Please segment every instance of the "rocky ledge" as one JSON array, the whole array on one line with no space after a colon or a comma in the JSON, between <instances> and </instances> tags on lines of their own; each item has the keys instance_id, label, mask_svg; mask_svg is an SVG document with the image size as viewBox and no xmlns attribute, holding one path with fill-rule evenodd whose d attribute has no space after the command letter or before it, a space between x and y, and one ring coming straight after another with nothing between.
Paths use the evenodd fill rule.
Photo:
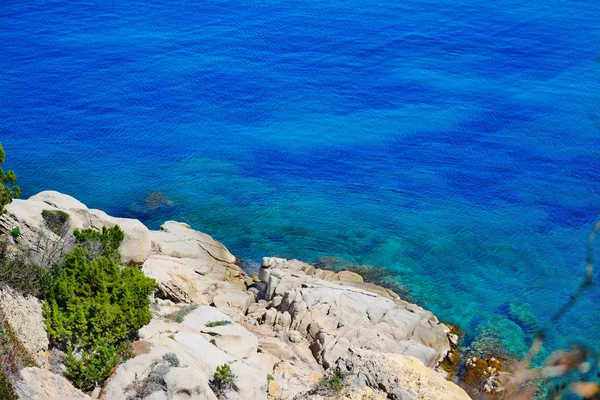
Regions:
<instances>
[{"instance_id":1,"label":"rocky ledge","mask_svg":"<svg viewBox=\"0 0 600 400\"><path fill-rule=\"evenodd\" d=\"M72 197L56 192L43 192L26 200L14 200L0 217L0 232L7 234L16 226L22 232L12 245L34 255L65 251L73 243L59 233L50 231L42 218L42 210L60 210L70 215L68 229L120 225L127 235L120 249L124 263L139 265L142 271L159 283L152 306L154 318L139 333L139 340L133 344L134 357L118 367L103 387L87 395L72 387L49 362L48 342L40 332L44 330L39 301L20 298L12 292L0 292L0 306L16 334L31 352L38 366L22 369L17 390L21 398L36 399L66 398L137 399L217 399L210 383L217 366L227 363L237 378L225 399L468 399L468 395L435 369L451 349L453 335L431 312L403 300L392 291L363 281L360 275L347 271L335 272L322 270L300 261L268 257L263 259L258 275L248 275L236 264L237 260L223 244L183 223L168 221L157 231L150 231L138 220L112 217L101 211L90 209ZM336 372L345 379L341 390L329 390L318 382Z\"/></svg>"}]
</instances>

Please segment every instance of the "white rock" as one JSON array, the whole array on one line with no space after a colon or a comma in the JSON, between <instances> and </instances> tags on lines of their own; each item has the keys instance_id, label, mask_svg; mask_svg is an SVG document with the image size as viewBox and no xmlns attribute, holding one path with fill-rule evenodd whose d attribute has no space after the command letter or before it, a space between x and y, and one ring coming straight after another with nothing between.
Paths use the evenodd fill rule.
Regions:
<instances>
[{"instance_id":1,"label":"white rock","mask_svg":"<svg viewBox=\"0 0 600 400\"><path fill-rule=\"evenodd\" d=\"M28 198L28 200L35 201L40 201L45 203L55 208L66 211L70 209L88 209L86 205L81 202L73 197L72 196L55 191L43 191L39 193Z\"/></svg>"},{"instance_id":2,"label":"white rock","mask_svg":"<svg viewBox=\"0 0 600 400\"><path fill-rule=\"evenodd\" d=\"M156 253L179 258L191 258L213 262L215 261L234 264L238 261L227 249L225 246L208 235L194 230L188 224L172 221L168 221L161 226L160 231L154 231L151 233L153 249Z\"/></svg>"},{"instance_id":3,"label":"white rock","mask_svg":"<svg viewBox=\"0 0 600 400\"><path fill-rule=\"evenodd\" d=\"M88 400L91 398L72 386L70 382L64 377L55 374L47 370L36 367L28 367L20 371L20 379L15 385L15 392L19 399L28 400L46 400L50 399L79 400Z\"/></svg>"},{"instance_id":4,"label":"white rock","mask_svg":"<svg viewBox=\"0 0 600 400\"><path fill-rule=\"evenodd\" d=\"M24 297L7 287L0 290L0 310L11 327L17 338L29 353L35 360L37 365L43 368L47 363L45 354L48 349L49 343L46 332L46 329L42 312L42 305L39 300L32 296Z\"/></svg>"}]
</instances>

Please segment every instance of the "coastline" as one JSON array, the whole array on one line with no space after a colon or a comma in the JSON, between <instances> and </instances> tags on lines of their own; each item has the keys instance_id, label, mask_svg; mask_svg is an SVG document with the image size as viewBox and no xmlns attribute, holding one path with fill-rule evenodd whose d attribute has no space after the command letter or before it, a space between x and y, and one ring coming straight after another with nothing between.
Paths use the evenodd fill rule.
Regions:
<instances>
[{"instance_id":1,"label":"coastline","mask_svg":"<svg viewBox=\"0 0 600 400\"><path fill-rule=\"evenodd\" d=\"M54 192L43 192L25 200L15 200L0 218L0 230L5 232L15 224L21 225L22 235L14 240L16 247L31 248L35 242L35 236L45 229L40 214L43 209L63 210L70 215L72 227L99 227L118 223L127 235L120 248L124 264L140 266L145 275L158 281L158 291L153 307L154 321L140 331L140 338L150 346L150 353L141 354L123 364L102 388L102 393L120 397L127 392L127 370L138 364L142 367L166 347L185 359L190 359L190 351L177 346L185 337L174 334L175 340L167 340L164 332L174 331L165 325L165 315L191 304L198 309L182 322L194 337L223 338L216 341L218 350L232 359L231 366L246 383L242 393L252 393L253 398L288 398L312 391L323 376L343 368L349 371L349 393L369 393L370 398L377 398L379 392L401 396L401 392L408 390L426 391L433 398L468 398L467 394L434 370L457 343L457 337L429 311L405 301L391 290L365 281L361 275L350 271L327 271L299 261L267 257L263 259L258 275L248 275L236 264L240 261L228 251L226 247L208 235L191 229L187 224L171 221L162 225L160 231L150 231L138 221L112 217L98 210L92 210L69 196ZM231 322L231 332L213 332L191 321L217 311ZM258 371L268 370L275 378L263 383L250 376ZM432 387L414 387L408 377L417 374ZM405 387L394 387L380 380L408 379ZM276 370L275 365L288 365L292 373ZM228 335L248 338L243 341L226 339ZM252 368L248 362L250 356L255 361ZM198 365L198 373L206 368Z\"/></svg>"}]
</instances>

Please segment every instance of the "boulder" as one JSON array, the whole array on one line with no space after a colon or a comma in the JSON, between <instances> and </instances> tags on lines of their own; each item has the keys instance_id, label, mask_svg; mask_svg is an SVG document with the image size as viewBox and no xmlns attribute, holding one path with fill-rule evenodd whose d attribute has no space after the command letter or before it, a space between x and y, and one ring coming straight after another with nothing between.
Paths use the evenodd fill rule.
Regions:
<instances>
[{"instance_id":1,"label":"boulder","mask_svg":"<svg viewBox=\"0 0 600 400\"><path fill-rule=\"evenodd\" d=\"M265 352L281 360L288 361L292 361L297 358L292 349L285 343L279 339L274 337L265 337L258 340L260 349Z\"/></svg>"},{"instance_id":2,"label":"boulder","mask_svg":"<svg viewBox=\"0 0 600 400\"><path fill-rule=\"evenodd\" d=\"M53 260L47 260L43 257L52 257L55 253L59 256L74 247L74 242L71 232L75 229L93 228L100 231L103 226L111 227L118 224L125 233L125 238L121 244L120 249L123 262L127 264L141 264L149 257L151 249L150 232L139 220L113 217L102 211L91 209L72 197L53 191L45 191L33 196L26 200L15 199L5 207L5 211L0 217L0 231L7 234L15 227L20 227L21 234L17 239L17 245L34 261L40 264L51 264ZM62 211L70 215L70 219L62 237L48 229L42 215L43 210Z\"/></svg>"},{"instance_id":3,"label":"boulder","mask_svg":"<svg viewBox=\"0 0 600 400\"><path fill-rule=\"evenodd\" d=\"M124 231L125 237L119 248L122 261L126 264L140 265L150 256L151 252L150 230L138 220L134 219L113 217L100 210L92 209L69 209L64 211L70 214L72 221L73 227L79 229L91 228L100 231L104 226L109 227L117 225Z\"/></svg>"},{"instance_id":4,"label":"boulder","mask_svg":"<svg viewBox=\"0 0 600 400\"><path fill-rule=\"evenodd\" d=\"M191 399L216 400L217 398L210 388L208 383L209 377L198 369L194 369L186 367L178 367L176 368L172 368L171 367L164 380L167 388L166 398L170 399L176 398L180 395L182 399Z\"/></svg>"},{"instance_id":5,"label":"boulder","mask_svg":"<svg viewBox=\"0 0 600 400\"><path fill-rule=\"evenodd\" d=\"M246 288L241 279L242 272L240 268L233 264L220 263L189 258L178 258L162 255L151 255L141 267L144 274L156 280L161 297L177 302L201 304L205 305L212 304L215 297L222 294L236 293ZM219 304L230 306L233 302L236 307L241 307L245 311L252 300L242 298L248 296L254 298L250 293L239 295L226 295ZM228 299L231 303L227 303Z\"/></svg>"},{"instance_id":6,"label":"boulder","mask_svg":"<svg viewBox=\"0 0 600 400\"><path fill-rule=\"evenodd\" d=\"M8 323L19 341L33 358L38 366L42 367L47 365L46 353L49 345L44 320L42 313L42 305L40 301L34 297L30 296L24 297L7 287L0 290L0 312Z\"/></svg>"},{"instance_id":7,"label":"boulder","mask_svg":"<svg viewBox=\"0 0 600 400\"><path fill-rule=\"evenodd\" d=\"M227 249L224 245L217 241L207 234L194 230L187 224L174 221L168 221L161 226L159 231L152 231L151 235L153 251L158 254L166 255L179 258L191 258L211 262L218 262L234 264L238 261Z\"/></svg>"},{"instance_id":8,"label":"boulder","mask_svg":"<svg viewBox=\"0 0 600 400\"><path fill-rule=\"evenodd\" d=\"M57 209L63 210L76 209L83 209L87 210L89 208L87 206L78 200L69 195L54 191L48 190L50 191L43 191L35 195L31 196L28 200L32 201L36 201L45 203Z\"/></svg>"},{"instance_id":9,"label":"boulder","mask_svg":"<svg viewBox=\"0 0 600 400\"><path fill-rule=\"evenodd\" d=\"M72 386L70 382L64 377L55 374L47 370L36 367L30 367L20 370L20 378L15 385L15 393L19 399L36 400L58 399L73 400L89 400L90 397Z\"/></svg>"},{"instance_id":10,"label":"boulder","mask_svg":"<svg viewBox=\"0 0 600 400\"><path fill-rule=\"evenodd\" d=\"M366 386L385 392L388 399L394 400L415 399L448 400L466 400L470 399L466 392L458 386L451 382L446 380L432 369L427 367L418 358L397 354L388 354L361 349L351 348L347 357L338 359L334 367L350 373L349 378L352 388L362 389Z\"/></svg>"},{"instance_id":11,"label":"boulder","mask_svg":"<svg viewBox=\"0 0 600 400\"><path fill-rule=\"evenodd\" d=\"M215 306L221 310L228 310L234 313L238 312L242 314L245 314L250 306L250 305L254 303L255 298L253 294L248 292L242 291L225 291L213 297L213 302Z\"/></svg>"},{"instance_id":12,"label":"boulder","mask_svg":"<svg viewBox=\"0 0 600 400\"><path fill-rule=\"evenodd\" d=\"M201 306L185 317L182 326L192 329L205 334L211 339L214 339L217 347L234 357L238 359L245 359L256 353L258 348L258 339L251 333L240 325L231 322L231 318L222 312L212 307ZM206 324L216 321L229 321L229 324L215 327L207 327Z\"/></svg>"}]
</instances>

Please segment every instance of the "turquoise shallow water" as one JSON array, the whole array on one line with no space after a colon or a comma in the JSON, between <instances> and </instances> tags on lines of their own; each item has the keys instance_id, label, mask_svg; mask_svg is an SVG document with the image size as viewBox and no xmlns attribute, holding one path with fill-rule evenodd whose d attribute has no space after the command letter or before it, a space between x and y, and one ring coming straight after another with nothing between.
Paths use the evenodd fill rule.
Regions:
<instances>
[{"instance_id":1,"label":"turquoise shallow water","mask_svg":"<svg viewBox=\"0 0 600 400\"><path fill-rule=\"evenodd\" d=\"M154 229L169 218L184 221L224 242L238 256L255 263L268 254L314 261L324 255L388 270L413 298L445 320L460 324L471 337L491 326L514 352L524 352L536 324L542 324L569 296L583 275L585 241L593 223L600 215L600 27L600 9L594 0L564 2L466 1L364 1L359 4L337 1L239 1L171 2L154 0L142 2L3 1L0 11L0 137L26 197L46 188L62 191L111 214L138 218ZM548 349L580 341L597 349L600 337L600 295L597 288L585 294L568 318L550 328ZM142 199L155 190L164 193L172 203L151 211Z\"/></svg>"}]
</instances>

